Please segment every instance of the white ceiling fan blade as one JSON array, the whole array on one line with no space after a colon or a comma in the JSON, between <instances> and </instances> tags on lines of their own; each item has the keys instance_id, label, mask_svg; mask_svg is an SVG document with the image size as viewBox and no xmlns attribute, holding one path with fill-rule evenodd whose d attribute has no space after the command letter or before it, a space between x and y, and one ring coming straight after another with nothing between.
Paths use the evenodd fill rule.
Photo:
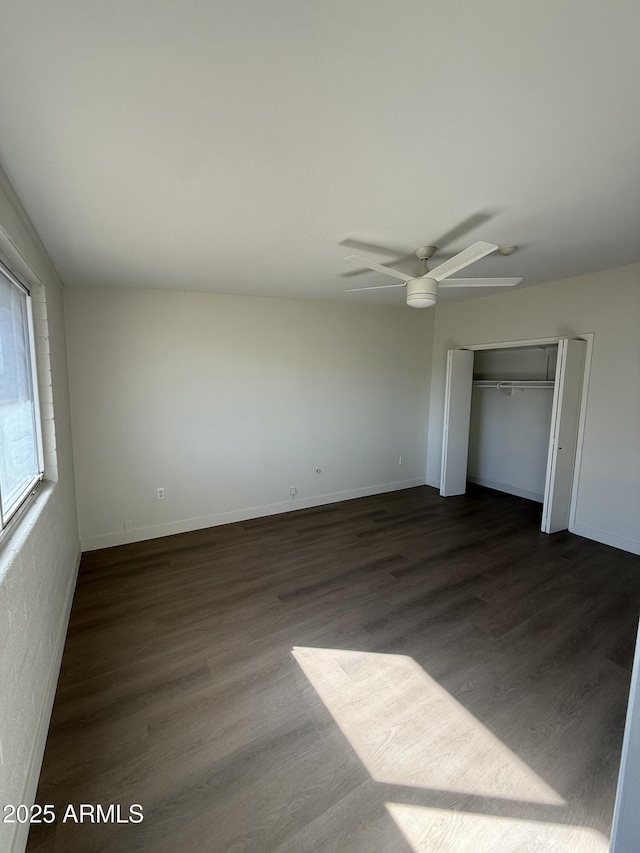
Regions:
<instances>
[{"instance_id":1,"label":"white ceiling fan blade","mask_svg":"<svg viewBox=\"0 0 640 853\"><path fill-rule=\"evenodd\" d=\"M366 287L347 289L343 292L352 292L369 290L382 289L394 288L405 287L405 284L393 284L391 285L383 285Z\"/></svg>"},{"instance_id":2,"label":"white ceiling fan blade","mask_svg":"<svg viewBox=\"0 0 640 853\"><path fill-rule=\"evenodd\" d=\"M415 277L387 267L372 261L353 255L345 258L344 260L346 260L361 264L371 269L385 274L402 280L405 282Z\"/></svg>"},{"instance_id":3,"label":"white ceiling fan blade","mask_svg":"<svg viewBox=\"0 0 640 853\"><path fill-rule=\"evenodd\" d=\"M509 287L517 284L523 279L521 278L485 278L463 279L449 279L441 283L440 288L465 287Z\"/></svg>"},{"instance_id":4,"label":"white ceiling fan blade","mask_svg":"<svg viewBox=\"0 0 640 853\"><path fill-rule=\"evenodd\" d=\"M428 277L434 279L439 282L494 251L498 249L498 246L484 241L478 241L468 248L457 254L452 258L429 271Z\"/></svg>"}]
</instances>

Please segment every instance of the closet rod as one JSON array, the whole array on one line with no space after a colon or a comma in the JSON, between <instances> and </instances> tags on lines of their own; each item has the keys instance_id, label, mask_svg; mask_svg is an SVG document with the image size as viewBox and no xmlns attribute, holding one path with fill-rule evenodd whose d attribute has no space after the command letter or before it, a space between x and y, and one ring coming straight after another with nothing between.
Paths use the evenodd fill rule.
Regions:
<instances>
[{"instance_id":1,"label":"closet rod","mask_svg":"<svg viewBox=\"0 0 640 853\"><path fill-rule=\"evenodd\" d=\"M526 388L538 389L553 388L555 383L551 380L513 381L509 380L505 381L478 380L474 380L472 384L477 387L494 388L499 390L512 388L516 389L528 389Z\"/></svg>"}]
</instances>

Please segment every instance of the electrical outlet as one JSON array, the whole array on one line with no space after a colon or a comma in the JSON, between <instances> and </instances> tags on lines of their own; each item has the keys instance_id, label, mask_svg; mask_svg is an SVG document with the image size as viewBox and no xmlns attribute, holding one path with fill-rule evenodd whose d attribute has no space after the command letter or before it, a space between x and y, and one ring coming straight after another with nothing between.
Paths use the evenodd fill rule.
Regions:
<instances>
[{"instance_id":1,"label":"electrical outlet","mask_svg":"<svg viewBox=\"0 0 640 853\"><path fill-rule=\"evenodd\" d=\"M296 495L297 494L297 490L296 487L292 487L289 489L289 493L292 497Z\"/></svg>"},{"instance_id":2,"label":"electrical outlet","mask_svg":"<svg viewBox=\"0 0 640 853\"><path fill-rule=\"evenodd\" d=\"M124 532L130 532L133 528L133 521L129 520L130 521L124 521Z\"/></svg>"},{"instance_id":3,"label":"electrical outlet","mask_svg":"<svg viewBox=\"0 0 640 853\"><path fill-rule=\"evenodd\" d=\"M398 464L401 465L405 464L404 463L404 456L399 456Z\"/></svg>"},{"instance_id":4,"label":"electrical outlet","mask_svg":"<svg viewBox=\"0 0 640 853\"><path fill-rule=\"evenodd\" d=\"M165 498L165 491L164 487L158 487L156 491L156 495L158 500L164 500Z\"/></svg>"}]
</instances>

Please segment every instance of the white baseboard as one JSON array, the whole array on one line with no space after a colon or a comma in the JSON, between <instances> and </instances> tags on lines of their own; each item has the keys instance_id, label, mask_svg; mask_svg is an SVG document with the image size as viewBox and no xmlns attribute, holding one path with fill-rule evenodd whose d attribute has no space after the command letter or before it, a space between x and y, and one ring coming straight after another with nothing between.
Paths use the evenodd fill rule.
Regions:
<instances>
[{"instance_id":1,"label":"white baseboard","mask_svg":"<svg viewBox=\"0 0 640 853\"><path fill-rule=\"evenodd\" d=\"M427 476L426 479L426 485L433 487L439 490L440 488L441 482L439 478L436 478Z\"/></svg>"},{"instance_id":2,"label":"white baseboard","mask_svg":"<svg viewBox=\"0 0 640 853\"><path fill-rule=\"evenodd\" d=\"M511 485L493 481L484 478L467 475L467 480L472 483L527 499L541 503L543 503L544 498L543 494L534 492L516 487Z\"/></svg>"},{"instance_id":3,"label":"white baseboard","mask_svg":"<svg viewBox=\"0 0 640 853\"><path fill-rule=\"evenodd\" d=\"M81 547L83 552L137 542L237 522L348 500L426 485L423 478L409 480L311 497L220 513L208 516L172 522L135 529L126 533L114 533L81 539Z\"/></svg>"},{"instance_id":4,"label":"white baseboard","mask_svg":"<svg viewBox=\"0 0 640 853\"><path fill-rule=\"evenodd\" d=\"M32 751L22 796L20 802L29 805L34 803L40 774L61 665L81 555L77 554L75 569L71 575L66 592L64 606L52 655L43 704L41 708ZM17 824L9 849L10 853L23 853L26 847L29 828L29 824Z\"/></svg>"},{"instance_id":5,"label":"white baseboard","mask_svg":"<svg viewBox=\"0 0 640 853\"><path fill-rule=\"evenodd\" d=\"M640 555L640 541L610 533L587 525L574 523L569 524L569 532L637 555Z\"/></svg>"}]
</instances>

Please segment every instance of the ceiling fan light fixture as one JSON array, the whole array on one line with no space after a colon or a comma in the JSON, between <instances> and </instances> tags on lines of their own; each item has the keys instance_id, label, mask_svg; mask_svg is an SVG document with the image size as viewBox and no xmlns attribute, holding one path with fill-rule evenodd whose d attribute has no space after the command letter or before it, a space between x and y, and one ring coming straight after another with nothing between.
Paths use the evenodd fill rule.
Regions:
<instances>
[{"instance_id":1,"label":"ceiling fan light fixture","mask_svg":"<svg viewBox=\"0 0 640 853\"><path fill-rule=\"evenodd\" d=\"M498 249L498 245L482 241L478 241L429 271L427 259L437 250L433 247L421 247L414 252L422 260L421 273L417 276L412 276L400 271L357 256L348 256L345 260L357 262L372 270L401 280L404 284L378 285L371 287L349 289L348 292L396 287L406 287L406 302L410 307L423 308L434 306L437 302L439 282L443 288L498 287L516 286L522 278L478 278L468 279L464 278L452 279L451 276ZM508 251L513 247L503 247Z\"/></svg>"},{"instance_id":2,"label":"ceiling fan light fixture","mask_svg":"<svg viewBox=\"0 0 640 853\"><path fill-rule=\"evenodd\" d=\"M419 278L411 279L406 283L407 291L406 304L412 307L419 308L432 307L437 301L437 281L424 277Z\"/></svg>"},{"instance_id":3,"label":"ceiling fan light fixture","mask_svg":"<svg viewBox=\"0 0 640 853\"><path fill-rule=\"evenodd\" d=\"M436 302L438 297L431 295L417 295L412 297L407 297L406 303L411 307L420 308L432 307Z\"/></svg>"}]
</instances>

